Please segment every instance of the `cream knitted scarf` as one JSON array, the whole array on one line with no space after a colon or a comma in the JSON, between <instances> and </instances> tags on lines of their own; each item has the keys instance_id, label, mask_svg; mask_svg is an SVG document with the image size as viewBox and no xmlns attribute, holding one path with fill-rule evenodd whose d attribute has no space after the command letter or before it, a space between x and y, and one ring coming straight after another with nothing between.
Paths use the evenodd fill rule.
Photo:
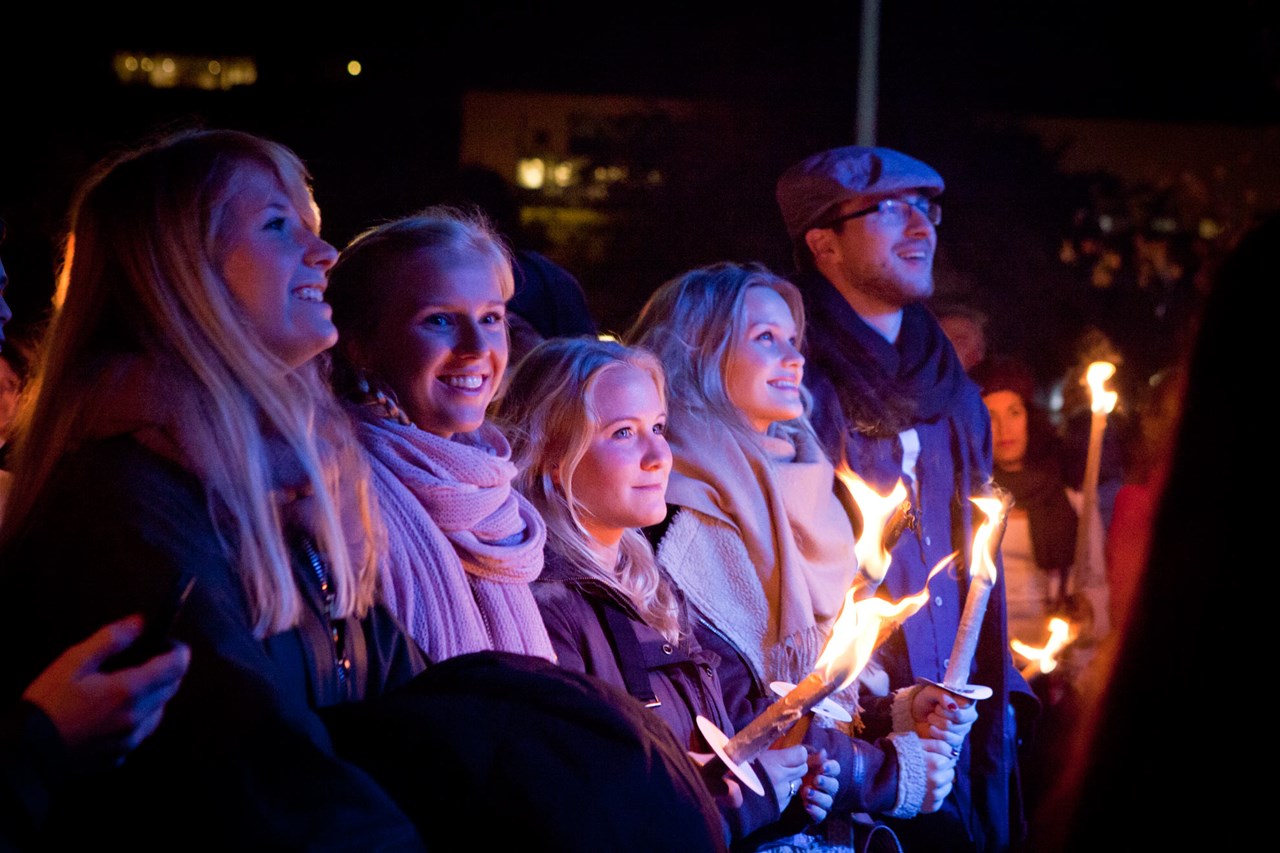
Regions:
<instances>
[{"instance_id":1,"label":"cream knitted scarf","mask_svg":"<svg viewBox=\"0 0 1280 853\"><path fill-rule=\"evenodd\" d=\"M792 423L775 424L766 435L744 439L711 418L685 415L668 434L675 460L667 495L668 502L715 519L737 533L755 571L755 585L725 574L735 568L724 564L675 567L664 565L691 602L751 658L764 663L765 678L798 681L810 672L857 572L853 529L843 504L835 494L835 474L811 430ZM760 609L750 600L762 594L767 606L766 624L744 624L744 615Z\"/></svg>"}]
</instances>

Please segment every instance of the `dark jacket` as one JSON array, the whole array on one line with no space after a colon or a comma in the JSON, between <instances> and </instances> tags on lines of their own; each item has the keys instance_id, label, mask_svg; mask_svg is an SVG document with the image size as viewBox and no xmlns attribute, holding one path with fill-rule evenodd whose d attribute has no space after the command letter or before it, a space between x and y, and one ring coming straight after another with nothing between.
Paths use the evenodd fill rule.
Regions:
<instances>
[{"instance_id":1,"label":"dark jacket","mask_svg":"<svg viewBox=\"0 0 1280 853\"><path fill-rule=\"evenodd\" d=\"M532 586L560 665L595 677L626 690L649 707L668 725L687 750L702 753L713 752L694 724L697 716L704 716L729 737L736 731L725 707L717 668L720 658L701 647L692 633L675 645L639 618L632 606L618 593L579 570L562 557L548 549L543 574ZM761 797L743 787L744 803L740 809L721 809L727 835L738 849L744 839L752 838L749 848L762 838L752 834L774 824L764 835L779 836L796 832L808 821L801 808L788 809L785 825L779 825L778 802L761 766L754 765L766 791Z\"/></svg>"},{"instance_id":2,"label":"dark jacket","mask_svg":"<svg viewBox=\"0 0 1280 853\"><path fill-rule=\"evenodd\" d=\"M224 849L239 847L286 850L415 850L423 847L410 821L384 791L358 767L338 758L317 709L376 695L405 682L423 668L421 657L386 611L377 608L365 619L330 622L303 542L293 537L295 575L305 600L299 627L259 640L253 636L245 595L212 521L201 483L190 473L125 436L92 443L62 460L32 517L0 553L0 574L14 617L5 621L11 663L1 677L10 702L61 652L105 624L134 612L159 613L175 587L193 576L197 580L175 626L175 637L192 648L192 663L159 728L118 769L93 772L72 781L56 799L37 847L57 849L124 846L134 849L167 849L188 844Z\"/></svg>"},{"instance_id":3,"label":"dark jacket","mask_svg":"<svg viewBox=\"0 0 1280 853\"><path fill-rule=\"evenodd\" d=\"M850 737L837 729L808 725L802 741L811 750L826 749L829 756L839 762L841 769L839 777L841 787L834 800L832 814L859 812L878 814L892 811L898 796L898 766L895 749L890 738L882 738L874 743ZM741 729L779 698L756 678L745 660L731 644L699 618L695 632L703 647L716 653L721 659L719 670L724 696L736 729Z\"/></svg>"},{"instance_id":4,"label":"dark jacket","mask_svg":"<svg viewBox=\"0 0 1280 853\"><path fill-rule=\"evenodd\" d=\"M619 687L535 656L493 650L460 655L435 664L405 688L369 701L335 706L325 714L339 750L370 771L409 813L432 851L476 850L638 853L725 853L723 820L683 746L659 718Z\"/></svg>"},{"instance_id":5,"label":"dark jacket","mask_svg":"<svg viewBox=\"0 0 1280 853\"><path fill-rule=\"evenodd\" d=\"M29 702L21 701L12 704L0 718L0 851L14 849L31 842L47 817L53 798L65 782L69 766L67 750L52 722L40 708Z\"/></svg>"}]
</instances>

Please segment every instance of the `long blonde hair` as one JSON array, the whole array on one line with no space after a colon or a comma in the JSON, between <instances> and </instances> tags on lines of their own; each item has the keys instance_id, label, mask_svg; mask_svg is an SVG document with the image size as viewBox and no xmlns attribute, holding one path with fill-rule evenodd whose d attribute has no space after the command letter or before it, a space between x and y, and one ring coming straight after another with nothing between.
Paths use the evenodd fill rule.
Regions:
<instances>
[{"instance_id":1,"label":"long blonde hair","mask_svg":"<svg viewBox=\"0 0 1280 853\"><path fill-rule=\"evenodd\" d=\"M633 605L643 621L672 642L678 642L682 633L678 598L657 567L652 547L640 531L633 529L623 532L616 566L605 566L582 519L583 508L574 496L575 473L588 448L599 421L591 405L594 389L605 373L630 365L650 375L661 398L664 394L663 370L655 357L647 351L589 338L567 338L544 341L528 353L512 374L510 387L496 414L512 440L513 456L519 472L515 483L546 520L549 547L596 580L621 593Z\"/></svg>"},{"instance_id":2,"label":"long blonde hair","mask_svg":"<svg viewBox=\"0 0 1280 853\"><path fill-rule=\"evenodd\" d=\"M753 432L744 415L729 398L726 380L735 341L741 337L746 294L750 287L764 287L778 294L787 303L797 327L797 347L802 346L805 318L802 297L796 287L761 264L722 262L694 269L665 282L650 297L625 337L626 343L644 348L656 354L666 371L671 424L677 430L685 415L697 413L718 421L744 440ZM801 389L806 414L809 410L808 391Z\"/></svg>"},{"instance_id":3,"label":"long blonde hair","mask_svg":"<svg viewBox=\"0 0 1280 853\"><path fill-rule=\"evenodd\" d=\"M255 635L262 637L294 626L301 612L301 598L292 573L274 474L278 462L296 470L297 486L310 493L308 527L330 562L337 615L363 614L373 601L375 512L369 497L369 476L347 424L313 362L293 371L266 347L217 271L217 246L223 216L247 169L263 169L276 177L309 227L318 233L319 221L305 168L295 154L282 145L234 130L181 131L102 163L83 184L73 204L53 316L18 423L14 486L0 538L8 542L29 519L59 460L94 435L96 412L109 406L122 363L136 364L164 384L165 412L184 461L200 477L223 548L236 565L250 604ZM337 497L345 492L353 503L348 518L359 521L358 548L349 548Z\"/></svg>"}]
</instances>

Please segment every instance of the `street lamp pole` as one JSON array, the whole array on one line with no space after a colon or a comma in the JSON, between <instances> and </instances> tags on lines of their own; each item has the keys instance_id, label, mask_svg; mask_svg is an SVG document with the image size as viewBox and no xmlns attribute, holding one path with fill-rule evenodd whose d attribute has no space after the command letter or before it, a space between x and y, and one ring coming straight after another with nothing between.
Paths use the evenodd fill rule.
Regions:
<instances>
[{"instance_id":1,"label":"street lamp pole","mask_svg":"<svg viewBox=\"0 0 1280 853\"><path fill-rule=\"evenodd\" d=\"M867 146L875 145L877 111L879 26L880 10L880 0L861 0L862 17L860 31L860 43L856 127L856 144Z\"/></svg>"}]
</instances>

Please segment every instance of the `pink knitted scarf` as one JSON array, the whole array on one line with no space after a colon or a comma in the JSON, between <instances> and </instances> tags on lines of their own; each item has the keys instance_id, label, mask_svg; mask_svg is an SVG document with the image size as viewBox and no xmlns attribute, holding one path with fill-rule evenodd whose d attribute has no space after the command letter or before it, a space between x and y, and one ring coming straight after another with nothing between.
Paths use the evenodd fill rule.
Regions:
<instances>
[{"instance_id":1,"label":"pink knitted scarf","mask_svg":"<svg viewBox=\"0 0 1280 853\"><path fill-rule=\"evenodd\" d=\"M555 658L529 585L540 574L546 533L544 521L528 501L510 487L516 471L507 440L497 428L485 423L477 431L445 439L414 427L382 419L370 411L361 410L356 432L370 457L374 486L387 532L386 552L380 568L381 596L430 659L438 661L469 652L492 649Z\"/></svg>"}]
</instances>

